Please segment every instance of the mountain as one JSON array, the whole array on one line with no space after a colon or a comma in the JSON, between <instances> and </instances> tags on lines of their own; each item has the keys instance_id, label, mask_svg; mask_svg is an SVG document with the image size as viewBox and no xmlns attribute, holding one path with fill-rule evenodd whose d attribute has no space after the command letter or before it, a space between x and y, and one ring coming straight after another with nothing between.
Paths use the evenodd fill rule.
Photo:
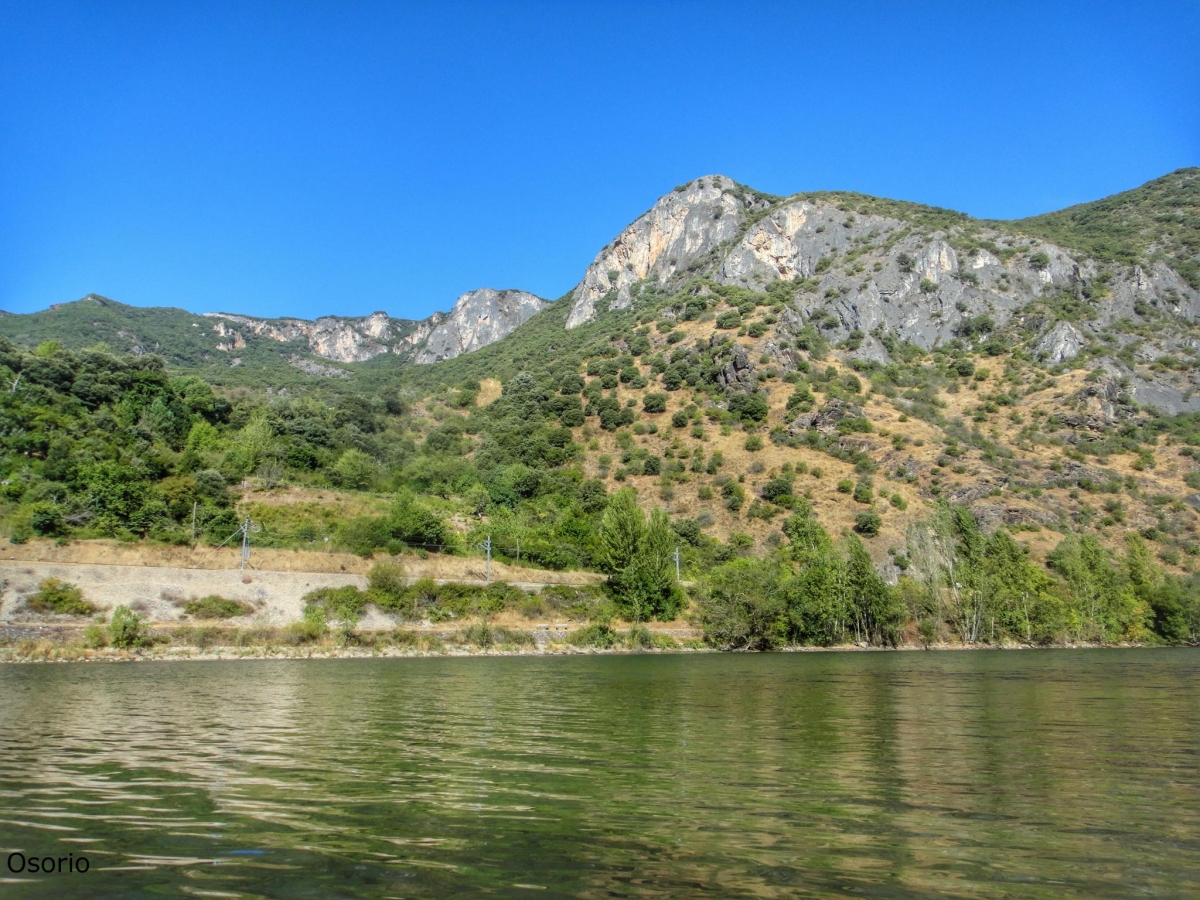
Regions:
<instances>
[{"instance_id":1,"label":"mountain","mask_svg":"<svg viewBox=\"0 0 1200 900\"><path fill-rule=\"evenodd\" d=\"M828 343L846 348L851 358L885 365L893 358L886 345L897 341L925 350L961 341L976 345L998 331L1017 328L1025 351L1054 365L1089 354L1116 380L1129 379L1134 400L1169 412L1200 409L1196 372L1170 375L1138 369L1198 349L1189 329L1200 314L1200 169L1181 169L1134 190L1045 215L1014 221L979 220L954 211L846 192L813 192L781 197L758 192L719 174L676 187L602 248L552 319L569 330L682 290L702 301L726 286L785 300L785 307L754 345L787 366L796 342L811 327ZM225 312L196 316L180 310L132 308L95 295L36 314L3 316L0 333L28 346L52 338L76 347L102 341L119 351L160 353L178 367L199 369L222 383L254 383L263 369L285 378L345 377L357 364L379 359L426 365L451 360L502 340L552 304L525 291L481 289L460 295L450 312L415 321L387 316L266 319Z\"/></svg>"},{"instance_id":2,"label":"mountain","mask_svg":"<svg viewBox=\"0 0 1200 900\"><path fill-rule=\"evenodd\" d=\"M755 192L721 176L708 176L673 190L601 250L572 294L565 327L576 328L606 311L629 308L647 288L660 295L693 284L696 297L711 296L713 286L731 286L786 299L787 306L758 345L770 354L789 346L811 324L833 345L853 341L852 358L886 364L892 359L883 342L896 340L926 350L962 339L970 343L1013 324L1024 330L1026 350L1057 365L1102 341L1109 345L1099 356L1117 377L1132 377L1134 399L1169 412L1200 409L1195 372L1182 382L1136 374L1122 355L1146 362L1199 348L1189 326L1200 318L1200 169L1184 169L1128 193L1044 216L1010 222L976 220L956 212L847 193L813 193L781 198Z\"/></svg>"},{"instance_id":3,"label":"mountain","mask_svg":"<svg viewBox=\"0 0 1200 900\"><path fill-rule=\"evenodd\" d=\"M496 290L484 288L463 294L459 297L450 313L427 321L430 327L421 347L412 355L412 362L426 364L454 358L500 340L547 306L549 302L530 293L516 290ZM423 334L426 326L423 322L414 334Z\"/></svg>"},{"instance_id":4,"label":"mountain","mask_svg":"<svg viewBox=\"0 0 1200 900\"><path fill-rule=\"evenodd\" d=\"M1015 221L1013 227L1064 246L1076 248L1101 261L1135 265L1149 261L1162 261L1176 271L1195 289L1200 289L1200 218L1196 214L1200 206L1200 167L1178 170L1135 189L1094 202L1081 204L1060 211Z\"/></svg>"},{"instance_id":5,"label":"mountain","mask_svg":"<svg viewBox=\"0 0 1200 900\"><path fill-rule=\"evenodd\" d=\"M763 549L779 538L776 496L804 498L831 535L852 528L859 513L873 510L884 520L874 559L888 572L884 551L902 555L906 532L940 499L967 508L988 530L1007 525L1042 560L1062 534L1093 534L1116 550L1130 530L1154 537L1162 559L1191 571L1200 552L1200 469L1200 295L1184 273L1194 252L1179 217L1200 220L1193 192L1197 170L1182 170L1141 189L1101 202L1050 237L1024 222L983 221L949 210L847 193L763 195L720 176L708 176L671 191L599 252L574 290L498 343L434 366L406 369L400 383L436 410L450 390L498 378L508 388L532 379L556 407L556 385L585 385L583 417L568 409L561 419L587 448L580 469L613 489L632 484L647 507L666 503L673 515L694 519L714 535ZM1104 234L1117 234L1103 254L1093 250ZM481 429L481 448L495 444Z\"/></svg>"},{"instance_id":6,"label":"mountain","mask_svg":"<svg viewBox=\"0 0 1200 900\"><path fill-rule=\"evenodd\" d=\"M51 339L75 347L106 343L115 351L136 354L156 353L177 367L201 372L221 383L257 383L264 369L287 379L287 367L310 377L346 377L351 373L343 364L362 363L387 353L406 362L424 363L453 358L500 339L549 303L527 292L483 288L461 295L449 313L436 312L424 320L397 319L379 311L364 317L325 316L313 321L296 318L269 319L222 312L196 315L179 309L133 307L93 294L73 303L56 304L43 312L23 315L3 314L0 334L29 347Z\"/></svg>"},{"instance_id":7,"label":"mountain","mask_svg":"<svg viewBox=\"0 0 1200 900\"><path fill-rule=\"evenodd\" d=\"M1200 573L1200 298L1194 278L1197 170L1182 170L1134 191L1055 214L1013 222L977 220L958 212L851 193L762 194L722 176L707 176L674 189L601 249L573 290L553 304L521 292L480 290L460 297L451 311L416 323L384 315L297 320L131 308L94 296L32 315L0 317L0 533L78 538L112 535L184 542L198 503L202 533L218 542L247 514L264 526L259 541L290 549L340 546L362 554L491 545L497 555L555 569L600 566L596 536L614 493L657 511L656 560L675 543L685 570L703 584L712 571L739 578L786 553L809 560L795 575L836 571L837 561L869 558L902 598L914 627L941 634L968 621L952 611L964 596L1009 598L971 625L1011 636L1139 641L1173 615L1168 597L1159 612L1132 589ZM1003 579L962 592L955 556L973 565L1002 560L1023 572L1020 590Z\"/></svg>"}]
</instances>

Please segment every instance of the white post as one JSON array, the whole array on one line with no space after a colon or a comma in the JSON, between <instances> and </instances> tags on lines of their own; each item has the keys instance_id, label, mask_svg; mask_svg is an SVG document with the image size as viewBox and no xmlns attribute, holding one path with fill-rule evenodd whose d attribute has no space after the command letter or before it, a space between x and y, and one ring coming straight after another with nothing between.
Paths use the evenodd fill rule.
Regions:
<instances>
[{"instance_id":1,"label":"white post","mask_svg":"<svg viewBox=\"0 0 1200 900\"><path fill-rule=\"evenodd\" d=\"M674 553L674 558L676 571L677 583L681 580L680 577L680 548L677 546Z\"/></svg>"}]
</instances>

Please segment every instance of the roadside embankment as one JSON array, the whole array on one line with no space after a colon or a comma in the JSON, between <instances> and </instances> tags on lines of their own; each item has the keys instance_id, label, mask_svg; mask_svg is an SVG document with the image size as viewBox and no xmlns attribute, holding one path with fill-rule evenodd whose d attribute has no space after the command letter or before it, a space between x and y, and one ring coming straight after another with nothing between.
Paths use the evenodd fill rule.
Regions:
<instances>
[{"instance_id":1,"label":"roadside embankment","mask_svg":"<svg viewBox=\"0 0 1200 900\"><path fill-rule=\"evenodd\" d=\"M239 547L172 546L102 540L72 541L62 544L47 540L30 540L22 545L0 540L0 567L18 563L121 566L133 567L217 570L238 570L241 552ZM318 550L285 550L254 547L250 567L255 571L283 573L365 575L377 561L346 553ZM485 560L477 557L430 554L426 557L407 555L398 558L410 577L463 582L484 581L487 574ZM493 560L491 564L491 580L512 583L583 585L599 583L603 577L593 572L555 571L510 565Z\"/></svg>"},{"instance_id":2,"label":"roadside embankment","mask_svg":"<svg viewBox=\"0 0 1200 900\"><path fill-rule=\"evenodd\" d=\"M629 649L648 650L699 646L699 632L685 621L590 633L586 615L572 615L537 601L537 591L574 589L545 581L507 582L507 589L517 588L530 594L532 603L487 614L447 615L444 609L406 616L368 604L351 626L322 627L314 633L306 619L306 595L324 589L367 588L368 578L362 573L243 570L137 565L0 560L0 660L93 660L391 655L574 652ZM54 613L36 607L39 590L50 578L69 586L92 608L87 614ZM137 646L104 646L117 607L126 607L138 616L145 633ZM189 613L189 605L204 598L237 604L245 612L215 621ZM432 578L436 582L463 589L482 590L483 582ZM531 575L587 575L580 588L597 579L589 573L549 573L522 569ZM406 566L410 581L428 577Z\"/></svg>"}]
</instances>

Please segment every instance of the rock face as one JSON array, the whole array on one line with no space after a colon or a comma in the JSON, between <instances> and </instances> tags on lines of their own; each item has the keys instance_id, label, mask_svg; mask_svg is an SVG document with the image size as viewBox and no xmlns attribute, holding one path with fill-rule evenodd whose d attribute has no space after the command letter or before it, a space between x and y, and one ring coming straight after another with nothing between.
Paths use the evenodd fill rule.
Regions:
<instances>
[{"instance_id":1,"label":"rock face","mask_svg":"<svg viewBox=\"0 0 1200 900\"><path fill-rule=\"evenodd\" d=\"M424 338L424 345L412 357L415 363L431 363L456 357L500 340L548 305L549 301L524 291L483 288L461 295L450 312L431 328Z\"/></svg>"},{"instance_id":2,"label":"rock face","mask_svg":"<svg viewBox=\"0 0 1200 900\"><path fill-rule=\"evenodd\" d=\"M846 342L844 355L863 363L887 365L899 341L927 350L956 341L979 348L994 333L1011 325L1006 340L1025 342L1023 350L1051 365L1069 361L1129 320L1159 317L1188 324L1200 322L1200 292L1161 260L1137 266L1109 265L1020 231L1020 223L988 223L950 212L848 195L817 194L783 198L756 193L722 176L706 176L663 197L599 253L572 294L566 326L572 329L611 309L620 309L685 288L701 301L712 293L701 279L756 292L771 290L773 300L782 301L775 323L754 349L787 371L795 361L792 349L801 331L813 328L834 348ZM1180 379L1130 377L1135 400L1169 412L1200 410L1200 370ZM1190 354L1195 349L1180 342L1178 329L1166 327L1149 340L1141 356ZM667 320L683 314L682 307L668 307L656 313ZM741 387L741 372L734 368L723 377ZM1122 337L1114 352L1133 337Z\"/></svg>"},{"instance_id":3,"label":"rock face","mask_svg":"<svg viewBox=\"0 0 1200 900\"><path fill-rule=\"evenodd\" d=\"M280 342L305 341L313 354L328 359L344 362L362 362L392 350L390 343L399 337L399 325L406 324L404 320L393 320L385 312L377 312L362 318L323 317L314 321L287 318L270 320L223 313L207 313L203 315L219 320L212 329L224 339L216 348L227 352L245 347L245 332ZM236 329L226 323L235 323Z\"/></svg>"},{"instance_id":4,"label":"rock face","mask_svg":"<svg viewBox=\"0 0 1200 900\"><path fill-rule=\"evenodd\" d=\"M735 237L741 230L748 212L765 206L765 202L725 176L708 176L694 181L659 199L651 209L630 225L597 255L574 292L565 327L574 328L587 322L606 309L628 307L631 302L630 288L642 280L667 280L676 274L704 264L716 246Z\"/></svg>"},{"instance_id":5,"label":"rock face","mask_svg":"<svg viewBox=\"0 0 1200 900\"><path fill-rule=\"evenodd\" d=\"M1067 322L1061 322L1055 326L1043 336L1034 349L1038 357L1051 364L1059 364L1074 358L1082 349L1085 343L1083 335L1071 324Z\"/></svg>"},{"instance_id":6,"label":"rock face","mask_svg":"<svg viewBox=\"0 0 1200 900\"><path fill-rule=\"evenodd\" d=\"M760 291L776 281L799 283L792 307L805 320L819 309L836 319L829 336L839 340L855 329L866 334L878 329L926 349L957 338L971 338L971 328L985 316L999 326L1040 296L1064 292L1083 294L1103 274L1092 260L1037 239L974 224L968 241L963 241L962 225L936 231L885 215L857 214L831 200L774 198L754 193L723 176L707 176L667 194L599 253L574 291L567 327L577 327L607 309L629 307L640 281L677 285L690 275L705 275L718 282ZM1200 320L1200 294L1161 262L1103 275L1103 291L1090 291L1097 321L1110 322L1132 315L1139 305L1194 321ZM1050 355L1077 354L1087 338L1069 324L1055 333ZM868 343L863 352L880 362L879 346Z\"/></svg>"},{"instance_id":7,"label":"rock face","mask_svg":"<svg viewBox=\"0 0 1200 900\"><path fill-rule=\"evenodd\" d=\"M292 318L262 319L225 313L206 313L207 317L218 320L212 327L218 338L214 348L225 353L243 349L249 335L284 343L303 342L312 355L343 363L363 362L389 352L418 363L434 362L467 353L501 339L550 302L524 291L483 289L461 295L450 313L435 313L426 319L418 321L395 319L380 311L365 317L323 317L313 321Z\"/></svg>"},{"instance_id":8,"label":"rock face","mask_svg":"<svg viewBox=\"0 0 1200 900\"><path fill-rule=\"evenodd\" d=\"M754 367L745 348L739 344L735 344L731 352L731 359L723 366L719 376L722 384L728 388L734 388L746 391L753 391L757 385L757 381L754 371Z\"/></svg>"},{"instance_id":9,"label":"rock face","mask_svg":"<svg viewBox=\"0 0 1200 900\"><path fill-rule=\"evenodd\" d=\"M830 433L836 431L839 423L843 420L862 417L864 412L861 407L834 398L820 408L801 414L786 427L789 432L795 434L814 427L819 432Z\"/></svg>"},{"instance_id":10,"label":"rock face","mask_svg":"<svg viewBox=\"0 0 1200 900\"><path fill-rule=\"evenodd\" d=\"M992 325L1004 325L1016 312L1043 294L1079 290L1098 274L1093 263L1072 258L1066 251L1045 243L984 230L975 238L976 248L964 255L952 244L953 236L943 232L921 233L902 220L876 215L857 215L832 205L800 200L781 207L750 227L727 254L713 276L717 281L760 291L774 281L807 282L792 303L805 321L820 309L828 337L839 341L855 330L867 334L883 332L926 349L957 338L970 338L985 316ZM1108 304L1116 318L1126 306L1132 311L1137 289L1130 278L1113 284ZM1173 285L1144 278L1145 297L1166 297ZM868 343L861 348L862 357L881 362L878 345ZM1004 246L1013 256L1007 263L981 245Z\"/></svg>"}]
</instances>

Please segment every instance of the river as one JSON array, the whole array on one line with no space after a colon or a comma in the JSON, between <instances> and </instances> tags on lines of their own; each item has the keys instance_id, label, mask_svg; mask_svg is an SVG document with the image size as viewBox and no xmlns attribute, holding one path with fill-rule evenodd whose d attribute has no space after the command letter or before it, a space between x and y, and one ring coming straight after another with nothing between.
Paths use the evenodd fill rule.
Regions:
<instances>
[{"instance_id":1,"label":"river","mask_svg":"<svg viewBox=\"0 0 1200 900\"><path fill-rule=\"evenodd\" d=\"M5 898L192 897L351 898L494 896L503 897L1200 897L1200 649L1139 650L826 653L20 665L0 666L0 841L7 864L0 872ZM87 873L13 873L25 859L87 860Z\"/></svg>"}]
</instances>

